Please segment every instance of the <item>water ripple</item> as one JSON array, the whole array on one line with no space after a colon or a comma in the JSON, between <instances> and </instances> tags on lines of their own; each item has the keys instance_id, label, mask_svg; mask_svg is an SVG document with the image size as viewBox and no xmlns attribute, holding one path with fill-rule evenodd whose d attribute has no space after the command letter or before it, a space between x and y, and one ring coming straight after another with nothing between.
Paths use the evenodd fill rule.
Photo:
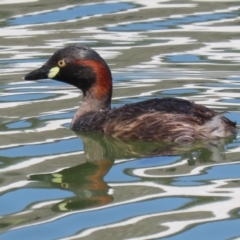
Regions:
<instances>
[{"instance_id":1,"label":"water ripple","mask_svg":"<svg viewBox=\"0 0 240 240\"><path fill-rule=\"evenodd\" d=\"M55 0L46 6L32 0L3 6L10 7L12 11L2 11L1 19L0 72L0 106L1 110L0 141L0 193L1 212L0 221L1 230L0 239L127 239L238 239L240 235L239 230L239 154L240 150L239 131L236 138L219 141L197 143L192 146L166 146L159 143L132 143L106 137L82 135L78 136L68 128L81 99L82 94L71 86L48 79L43 81L27 82L21 80L26 73L42 65L55 50L70 44L81 43L94 48L107 62L112 70L114 81L114 88L112 106L117 107L142 100L166 97L179 97L205 105L220 112L239 124L240 82L239 59L239 5L237 1L227 2L184 1L180 3L171 0L165 1L123 0L71 5Z\"/></svg>"}]
</instances>

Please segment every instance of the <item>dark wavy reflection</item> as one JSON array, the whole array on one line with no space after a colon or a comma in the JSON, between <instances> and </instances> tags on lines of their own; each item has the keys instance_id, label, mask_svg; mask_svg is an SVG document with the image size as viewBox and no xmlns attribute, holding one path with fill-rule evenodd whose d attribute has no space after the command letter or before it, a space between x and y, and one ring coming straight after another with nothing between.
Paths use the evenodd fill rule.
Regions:
<instances>
[{"instance_id":1,"label":"dark wavy reflection","mask_svg":"<svg viewBox=\"0 0 240 240\"><path fill-rule=\"evenodd\" d=\"M188 145L181 145L172 143L156 142L151 142L133 141L117 139L101 134L93 133L95 134L84 134L78 135L82 140L84 144L85 157L87 161L85 163L72 167L61 170L57 172L44 174L34 174L30 176L30 180L45 182L44 186L46 187L46 183L50 188L57 188L71 191L74 195L74 197L67 198L53 206L52 211L57 212L61 212L85 209L93 207L97 207L108 204L114 200L114 195L111 194L111 190L106 181L104 181L104 177L111 169L114 163L114 160L121 159L140 158L144 157L149 158L159 156L181 155L181 159L188 158L189 166L195 165L196 161L202 162L211 161L218 161L224 158L224 145L233 141L234 138L224 139L213 141L203 141Z\"/></svg>"},{"instance_id":2,"label":"dark wavy reflection","mask_svg":"<svg viewBox=\"0 0 240 240\"><path fill-rule=\"evenodd\" d=\"M52 209L54 211L63 211L76 210L83 209L91 207L95 207L107 204L113 200L112 196L108 194L109 186L104 182L103 178L110 169L113 164L113 161L108 159L99 159L98 161L88 162L69 168L54 173L44 174L35 174L30 176L30 180L42 181L49 184L50 187L64 189L74 192L75 197L68 198L53 206Z\"/></svg>"}]
</instances>

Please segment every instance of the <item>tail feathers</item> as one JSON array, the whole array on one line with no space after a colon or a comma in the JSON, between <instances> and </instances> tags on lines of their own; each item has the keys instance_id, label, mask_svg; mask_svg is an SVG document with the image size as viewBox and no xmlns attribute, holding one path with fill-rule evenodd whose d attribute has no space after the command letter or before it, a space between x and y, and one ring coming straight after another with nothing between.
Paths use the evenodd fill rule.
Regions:
<instances>
[{"instance_id":1,"label":"tail feathers","mask_svg":"<svg viewBox=\"0 0 240 240\"><path fill-rule=\"evenodd\" d=\"M236 128L235 123L234 123L227 119L223 116L223 113L220 113L207 122L198 129L198 132L205 138L209 139L227 137L232 135L235 134Z\"/></svg>"}]
</instances>

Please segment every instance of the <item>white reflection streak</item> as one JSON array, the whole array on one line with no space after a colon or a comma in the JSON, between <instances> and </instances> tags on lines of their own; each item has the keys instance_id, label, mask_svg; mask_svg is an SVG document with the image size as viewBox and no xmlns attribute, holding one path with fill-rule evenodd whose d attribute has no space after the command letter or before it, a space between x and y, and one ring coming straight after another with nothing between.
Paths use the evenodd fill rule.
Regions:
<instances>
[{"instance_id":1,"label":"white reflection streak","mask_svg":"<svg viewBox=\"0 0 240 240\"><path fill-rule=\"evenodd\" d=\"M11 189L16 189L20 188L29 184L29 181L23 180L24 181L20 181L9 184L7 186L1 187L0 188L0 192L4 192Z\"/></svg>"},{"instance_id":2,"label":"white reflection streak","mask_svg":"<svg viewBox=\"0 0 240 240\"><path fill-rule=\"evenodd\" d=\"M0 32L0 36L2 37L9 38L18 38L35 37L37 35L42 35L51 34L49 33L53 34L58 31L53 30L43 31L44 30L39 30L27 29L27 27L25 26L15 26L13 27L6 27L1 29L5 29L4 30Z\"/></svg>"},{"instance_id":3,"label":"white reflection streak","mask_svg":"<svg viewBox=\"0 0 240 240\"><path fill-rule=\"evenodd\" d=\"M55 204L62 201L62 198L61 200L47 201L46 201L39 203L35 204L30 208L33 209L37 209L48 206L49 205Z\"/></svg>"},{"instance_id":4,"label":"white reflection streak","mask_svg":"<svg viewBox=\"0 0 240 240\"><path fill-rule=\"evenodd\" d=\"M64 140L67 140L72 139L77 137L75 136L68 136L70 137L66 137L51 139L46 139L45 141L41 141L37 142L36 140L36 142L24 143L24 146L35 145L50 143L56 142L62 140L60 141ZM14 144L4 145L0 146L0 149L12 148L14 147L23 146L23 143L18 143L20 144Z\"/></svg>"},{"instance_id":5,"label":"white reflection streak","mask_svg":"<svg viewBox=\"0 0 240 240\"><path fill-rule=\"evenodd\" d=\"M0 5L9 4L16 4L23 3L36 2L40 0L1 0L0 3Z\"/></svg>"},{"instance_id":6,"label":"white reflection streak","mask_svg":"<svg viewBox=\"0 0 240 240\"><path fill-rule=\"evenodd\" d=\"M165 175L160 175L146 174L145 171L161 169L166 169L181 165L187 164L187 160L182 160L180 163L170 164L166 166L154 167L137 169L133 170L133 173L135 176L153 178L161 178L172 177L170 178L185 176L191 176L200 174L204 169L212 167L228 165L232 165L240 163L240 161L229 162L225 163L221 163L217 164L217 163L206 165L208 166L201 166L194 168L191 172L182 174L178 174L174 175L174 174ZM240 149L239 147L238 151Z\"/></svg>"},{"instance_id":7,"label":"white reflection streak","mask_svg":"<svg viewBox=\"0 0 240 240\"><path fill-rule=\"evenodd\" d=\"M0 173L10 171L22 169L26 167L27 167L44 162L48 160L50 160L58 158L71 156L78 155L83 153L83 151L79 151L75 152L62 154L60 154L49 156L40 157L32 158L29 160L22 162L16 164L5 168L0 169Z\"/></svg>"},{"instance_id":8,"label":"white reflection streak","mask_svg":"<svg viewBox=\"0 0 240 240\"><path fill-rule=\"evenodd\" d=\"M179 4L175 3L166 4L166 2L171 2L171 0L156 0L152 1L140 0L131 0L131 3L134 3L138 5L142 5L144 6L139 8L143 9L142 8L146 9L151 8L186 8L195 7L196 5L195 3L191 3L189 4L183 3ZM127 2L124 0L120 0L118 2ZM117 1L114 1L112 2L116 2Z\"/></svg>"}]
</instances>

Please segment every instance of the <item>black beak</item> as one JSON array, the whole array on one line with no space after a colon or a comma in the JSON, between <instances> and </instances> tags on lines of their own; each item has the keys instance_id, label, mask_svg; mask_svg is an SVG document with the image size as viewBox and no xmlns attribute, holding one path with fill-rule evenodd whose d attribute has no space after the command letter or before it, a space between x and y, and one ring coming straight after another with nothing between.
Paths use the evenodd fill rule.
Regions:
<instances>
[{"instance_id":1,"label":"black beak","mask_svg":"<svg viewBox=\"0 0 240 240\"><path fill-rule=\"evenodd\" d=\"M28 80L34 80L47 79L48 77L49 71L50 73L50 68L44 65L43 67L42 65L42 67L27 74L23 79Z\"/></svg>"}]
</instances>

